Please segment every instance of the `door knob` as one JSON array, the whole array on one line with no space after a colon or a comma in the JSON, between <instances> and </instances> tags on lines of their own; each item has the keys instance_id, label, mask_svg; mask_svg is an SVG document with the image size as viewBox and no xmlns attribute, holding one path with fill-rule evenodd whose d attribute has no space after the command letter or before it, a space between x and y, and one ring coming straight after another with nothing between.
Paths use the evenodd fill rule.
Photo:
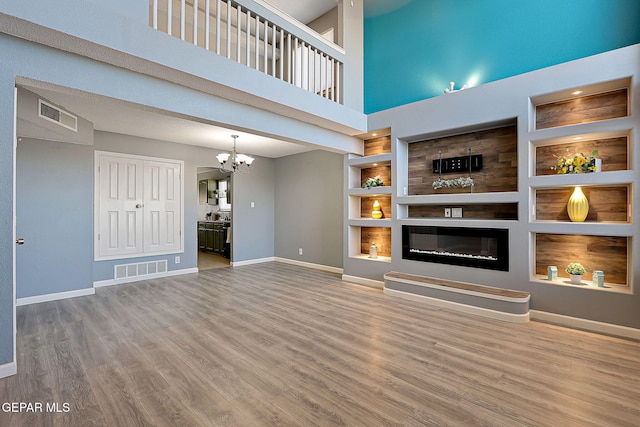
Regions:
<instances>
[{"instance_id":1,"label":"door knob","mask_svg":"<svg viewBox=\"0 0 640 427\"><path fill-rule=\"evenodd\" d=\"M141 204L136 204L136 205L135 207L139 209L143 207L145 205Z\"/></svg>"},{"instance_id":2,"label":"door knob","mask_svg":"<svg viewBox=\"0 0 640 427\"><path fill-rule=\"evenodd\" d=\"M19 238L16 240L16 244L19 245L23 245L25 242L24 238Z\"/></svg>"}]
</instances>

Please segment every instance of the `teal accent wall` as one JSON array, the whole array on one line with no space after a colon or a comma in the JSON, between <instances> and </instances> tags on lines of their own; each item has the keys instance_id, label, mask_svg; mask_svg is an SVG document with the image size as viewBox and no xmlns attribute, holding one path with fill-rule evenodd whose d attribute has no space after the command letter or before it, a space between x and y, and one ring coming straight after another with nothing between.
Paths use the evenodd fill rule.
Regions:
<instances>
[{"instance_id":1,"label":"teal accent wall","mask_svg":"<svg viewBox=\"0 0 640 427\"><path fill-rule=\"evenodd\" d=\"M640 1L636 0L412 0L402 7L386 14L366 18L364 26L365 112L369 113L441 95L451 80L456 82L455 89L465 84L477 85L634 44L640 43Z\"/></svg>"}]
</instances>

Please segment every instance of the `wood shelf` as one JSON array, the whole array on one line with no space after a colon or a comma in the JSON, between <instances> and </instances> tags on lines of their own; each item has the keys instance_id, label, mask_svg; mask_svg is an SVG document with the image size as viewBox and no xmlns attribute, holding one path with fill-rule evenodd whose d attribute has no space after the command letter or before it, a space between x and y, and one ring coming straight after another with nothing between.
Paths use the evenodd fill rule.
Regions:
<instances>
[{"instance_id":1,"label":"wood shelf","mask_svg":"<svg viewBox=\"0 0 640 427\"><path fill-rule=\"evenodd\" d=\"M391 166L391 153L372 156L361 157L353 158L348 160L348 165L352 167L367 168L378 166Z\"/></svg>"},{"instance_id":2,"label":"wood shelf","mask_svg":"<svg viewBox=\"0 0 640 427\"><path fill-rule=\"evenodd\" d=\"M581 284L577 285L571 283L569 278L560 278L554 281L549 281L547 275L535 275L532 279L533 282L559 286L566 286L575 289L580 289L601 291L628 294L632 294L630 287L624 285L606 282L606 275L605 278L605 282L603 287L599 287L591 281L585 280L581 281Z\"/></svg>"},{"instance_id":3,"label":"wood shelf","mask_svg":"<svg viewBox=\"0 0 640 427\"><path fill-rule=\"evenodd\" d=\"M359 188L353 188L349 189L349 195L357 197L373 197L381 195L391 195L392 191L392 186L381 186L383 187Z\"/></svg>"}]
</instances>

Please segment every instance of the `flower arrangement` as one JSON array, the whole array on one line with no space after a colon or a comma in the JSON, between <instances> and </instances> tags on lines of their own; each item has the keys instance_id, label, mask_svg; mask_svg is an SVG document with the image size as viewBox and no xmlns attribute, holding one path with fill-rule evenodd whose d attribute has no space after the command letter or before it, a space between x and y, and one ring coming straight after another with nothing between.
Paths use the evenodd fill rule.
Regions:
<instances>
[{"instance_id":1,"label":"flower arrangement","mask_svg":"<svg viewBox=\"0 0 640 427\"><path fill-rule=\"evenodd\" d=\"M571 275L582 275L586 273L586 269L585 268L582 264L573 262L575 263L570 263L565 269L565 271Z\"/></svg>"},{"instance_id":2,"label":"flower arrangement","mask_svg":"<svg viewBox=\"0 0 640 427\"><path fill-rule=\"evenodd\" d=\"M473 179L469 177L459 177L459 178L443 180L444 179L439 179L433 182L432 185L434 189L448 188L459 187L473 187L474 183Z\"/></svg>"},{"instance_id":3,"label":"flower arrangement","mask_svg":"<svg viewBox=\"0 0 640 427\"><path fill-rule=\"evenodd\" d=\"M558 161L556 166L552 167L552 169L557 171L558 174L588 173L597 171L596 161L595 157L599 151L596 148L589 157L582 153L575 154L574 156L562 156L558 157Z\"/></svg>"},{"instance_id":4,"label":"flower arrangement","mask_svg":"<svg viewBox=\"0 0 640 427\"><path fill-rule=\"evenodd\" d=\"M362 186L364 188L368 188L384 186L384 182L381 179L379 175L372 178L368 178Z\"/></svg>"}]
</instances>

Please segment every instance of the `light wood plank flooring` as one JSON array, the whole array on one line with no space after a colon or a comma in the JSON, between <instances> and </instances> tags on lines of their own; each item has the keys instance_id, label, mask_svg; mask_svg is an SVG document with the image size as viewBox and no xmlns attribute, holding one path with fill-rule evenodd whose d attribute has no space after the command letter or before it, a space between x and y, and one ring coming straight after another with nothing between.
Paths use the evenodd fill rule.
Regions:
<instances>
[{"instance_id":1,"label":"light wood plank flooring","mask_svg":"<svg viewBox=\"0 0 640 427\"><path fill-rule=\"evenodd\" d=\"M640 422L640 343L536 322L510 324L453 312L387 296L380 291L342 282L338 275L280 263L209 270L201 273L97 289L97 295L18 307L18 375L0 380L0 402L69 403L69 413L0 413L0 426L313 426L338 425L361 426L638 426Z\"/></svg>"},{"instance_id":2,"label":"light wood plank flooring","mask_svg":"<svg viewBox=\"0 0 640 427\"><path fill-rule=\"evenodd\" d=\"M201 251L198 251L198 270L201 271L217 268L230 267L230 260L220 255L216 254L209 253Z\"/></svg>"}]
</instances>

